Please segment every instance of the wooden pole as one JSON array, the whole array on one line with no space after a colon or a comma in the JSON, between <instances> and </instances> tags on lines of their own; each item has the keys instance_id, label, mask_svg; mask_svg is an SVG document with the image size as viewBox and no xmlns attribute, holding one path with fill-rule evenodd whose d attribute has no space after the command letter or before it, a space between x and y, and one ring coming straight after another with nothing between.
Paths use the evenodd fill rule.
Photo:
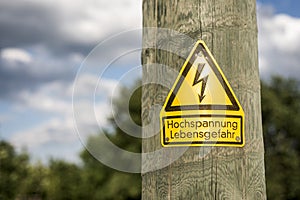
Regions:
<instances>
[{"instance_id":1,"label":"wooden pole","mask_svg":"<svg viewBox=\"0 0 300 200\"><path fill-rule=\"evenodd\" d=\"M262 132L260 98L260 80L258 72L258 59L256 9L256 0L143 0L143 28L149 27L164 28L175 30L187 35L195 40L201 39L205 41L224 73L243 108L245 113L245 146L241 148L233 147L189 147L182 156L171 164L162 168L157 167L150 170L145 170L145 166L153 166L167 158L163 156L156 158L149 156L143 156L142 165L144 169L142 175L142 196L143 200L154 199L232 199L240 200L245 199L251 200L256 199L266 199L264 163L264 150ZM171 34L165 36L159 35L159 31L155 33L144 31L143 36L144 46L153 46L153 48L145 48L142 53L143 67L143 79L144 83L175 80L174 75L168 74L157 65L148 65L152 63L158 63L170 67L179 73L180 69L184 62L183 58L173 53L175 48L186 56L194 45L190 43L189 48ZM159 110L149 111L153 105L163 105L170 88L152 84L148 84L143 87L142 104L142 117L144 125L151 121L151 116L155 116L154 121L159 121ZM160 135L157 123L153 123L153 127L144 128L143 136L155 135L143 139L143 153L152 152L162 148L160 140ZM183 149L178 147L168 148L171 153ZM168 46L170 51L160 49L161 45Z\"/></svg>"}]
</instances>

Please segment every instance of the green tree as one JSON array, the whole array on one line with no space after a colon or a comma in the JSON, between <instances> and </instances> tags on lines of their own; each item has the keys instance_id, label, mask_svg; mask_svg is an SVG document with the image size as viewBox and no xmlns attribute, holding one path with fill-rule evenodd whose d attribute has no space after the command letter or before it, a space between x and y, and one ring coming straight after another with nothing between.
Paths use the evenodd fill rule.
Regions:
<instances>
[{"instance_id":1,"label":"green tree","mask_svg":"<svg viewBox=\"0 0 300 200\"><path fill-rule=\"evenodd\" d=\"M7 142L3 141L0 141L0 199L14 199L20 191L20 187L22 183L23 179L24 180L28 173L28 163L29 157L26 153L22 153L20 154L16 153L13 146Z\"/></svg>"},{"instance_id":2,"label":"green tree","mask_svg":"<svg viewBox=\"0 0 300 200\"><path fill-rule=\"evenodd\" d=\"M299 84L296 80L286 79L275 77L268 84L266 83L262 84L262 109L264 137L266 156L265 155L266 165L267 191L268 199L279 200L287 200L300 199L300 162L299 158L300 152L300 105L300 95Z\"/></svg>"},{"instance_id":3,"label":"green tree","mask_svg":"<svg viewBox=\"0 0 300 200\"><path fill-rule=\"evenodd\" d=\"M46 199L47 195L47 186L48 172L48 168L43 165L41 164L43 163L38 163L34 165L30 165L28 168L28 172L26 177L23 181L21 187L20 185L20 190L18 196L19 199L33 199L37 200L42 199Z\"/></svg>"},{"instance_id":4,"label":"green tree","mask_svg":"<svg viewBox=\"0 0 300 200\"><path fill-rule=\"evenodd\" d=\"M81 153L81 157L83 162L83 186L89 199L101 200L103 199L126 200L131 200L140 199L141 191L141 179L140 174L133 174L117 171L104 165L97 160L86 150ZM119 95L114 100L114 112L118 114L110 119L113 131L106 131L97 135L90 137L87 145L87 149L94 149L94 151L103 151L103 146L105 145L101 140L102 137L104 133L113 143L122 149L134 152L141 152L141 139L133 137L122 131L116 123L115 120L117 117L119 122L128 126L130 130L137 131L134 127L130 127L131 118L137 125L141 125L141 90L138 86L141 82L137 82L133 88L138 87L132 94L132 88L122 88ZM115 155L111 152L106 152L111 159L119 159L122 163L122 155ZM128 108L130 112L130 116L128 116L127 112ZM142 135L138 131L137 134ZM129 106L128 103L128 98L129 100Z\"/></svg>"},{"instance_id":5,"label":"green tree","mask_svg":"<svg viewBox=\"0 0 300 200\"><path fill-rule=\"evenodd\" d=\"M13 199L28 200L32 199L37 200L47 199L64 200L68 200L85 199L85 191L81 190L81 168L74 164L58 160L50 160L49 165L44 166L42 163L32 164L29 163L29 156L25 153L20 154L16 153L13 146L7 142L1 140L0 145L0 200Z\"/></svg>"},{"instance_id":6,"label":"green tree","mask_svg":"<svg viewBox=\"0 0 300 200\"><path fill-rule=\"evenodd\" d=\"M59 160L50 160L48 176L47 175L46 185L47 199L64 200L72 200L81 199L85 198L81 188L82 184L81 174L81 170L77 165L63 161Z\"/></svg>"}]
</instances>

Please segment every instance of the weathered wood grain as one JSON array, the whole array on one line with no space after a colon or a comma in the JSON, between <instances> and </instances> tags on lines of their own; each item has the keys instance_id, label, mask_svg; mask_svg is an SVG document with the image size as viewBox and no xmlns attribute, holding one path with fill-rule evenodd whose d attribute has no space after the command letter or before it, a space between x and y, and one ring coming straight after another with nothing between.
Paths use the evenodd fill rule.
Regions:
<instances>
[{"instance_id":1,"label":"weathered wood grain","mask_svg":"<svg viewBox=\"0 0 300 200\"><path fill-rule=\"evenodd\" d=\"M143 0L143 27L149 27L166 28L178 31L190 37L195 41L199 39L204 40L222 69L245 112L245 144L244 148L220 147L191 147L184 151L183 155L167 166L159 168L181 152L182 148L174 148L162 149L159 134L159 109L153 110L154 105L162 106L169 91L164 85L172 85L178 73L193 45L181 37L154 29L143 31L143 44L145 48L142 53L143 71L143 81L147 83L151 82L163 84L148 84L143 87L142 114L143 124L152 124L143 130L143 153L160 152L156 154L143 154L142 163L143 172L142 176L143 184L142 198L146 200L155 199L216 199L241 200L266 199L264 167L264 153L261 122L260 95L260 83L258 71L256 10L256 0ZM164 65L174 69L177 73L169 73L163 66Z\"/></svg>"}]
</instances>

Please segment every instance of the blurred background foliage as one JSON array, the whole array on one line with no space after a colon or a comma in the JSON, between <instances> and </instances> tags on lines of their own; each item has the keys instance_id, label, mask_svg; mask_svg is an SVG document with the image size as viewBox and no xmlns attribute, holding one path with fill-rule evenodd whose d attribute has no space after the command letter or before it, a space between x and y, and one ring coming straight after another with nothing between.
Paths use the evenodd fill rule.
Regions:
<instances>
[{"instance_id":1,"label":"blurred background foliage","mask_svg":"<svg viewBox=\"0 0 300 200\"><path fill-rule=\"evenodd\" d=\"M6 141L0 141L0 200L12 199L27 200L53 199L58 200L66 200L87 199L100 200L104 199L127 200L141 199L141 179L140 174L131 174L117 171L102 164L97 160L84 148L80 155L81 163L71 163L61 160L50 159L47 165L40 163L31 163L29 155L25 152L16 152L13 146ZM268 82L262 82L262 114L265 148L265 152L267 191L268 199L277 200L291 200L300 199L300 125L300 90L299 83L295 80L275 77ZM133 87L135 88L133 94L131 88L123 88L119 98L114 99L115 111L119 120L123 123L128 123L129 119L126 113L128 103L124 101L129 100L130 116L139 126L141 122L141 88L137 88L140 82ZM141 152L141 140L126 134L119 128L112 117L110 121L113 128L101 134L106 134L112 142L121 148L134 152ZM99 133L90 137L88 141L88 146L96 145L101 138Z\"/></svg>"},{"instance_id":2,"label":"blurred background foliage","mask_svg":"<svg viewBox=\"0 0 300 200\"><path fill-rule=\"evenodd\" d=\"M262 114L264 138L267 188L267 194L269 199L280 200L293 200L300 199L300 120L300 92L299 81L289 79L285 79L278 77L274 77L268 84L264 83L262 85Z\"/></svg>"}]
</instances>

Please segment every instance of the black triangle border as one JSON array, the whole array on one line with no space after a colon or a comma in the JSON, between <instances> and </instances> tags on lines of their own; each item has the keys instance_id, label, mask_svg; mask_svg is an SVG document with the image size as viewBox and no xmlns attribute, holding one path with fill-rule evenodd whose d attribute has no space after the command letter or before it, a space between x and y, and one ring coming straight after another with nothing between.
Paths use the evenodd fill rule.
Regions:
<instances>
[{"instance_id":1,"label":"black triangle border","mask_svg":"<svg viewBox=\"0 0 300 200\"><path fill-rule=\"evenodd\" d=\"M204 45L200 42L197 46L188 62L185 67L183 71L180 75L179 79L167 102L165 109L166 112L171 111L196 110L230 110L237 111L241 110L234 96L229 88L227 84L215 63L208 52ZM201 104L178 106L171 106L176 96L181 85L195 60L197 56L196 55L201 51L202 51L207 61L211 67L211 68L220 82L225 91L229 98L232 104L233 105L215 105L205 104L201 105Z\"/></svg>"}]
</instances>

